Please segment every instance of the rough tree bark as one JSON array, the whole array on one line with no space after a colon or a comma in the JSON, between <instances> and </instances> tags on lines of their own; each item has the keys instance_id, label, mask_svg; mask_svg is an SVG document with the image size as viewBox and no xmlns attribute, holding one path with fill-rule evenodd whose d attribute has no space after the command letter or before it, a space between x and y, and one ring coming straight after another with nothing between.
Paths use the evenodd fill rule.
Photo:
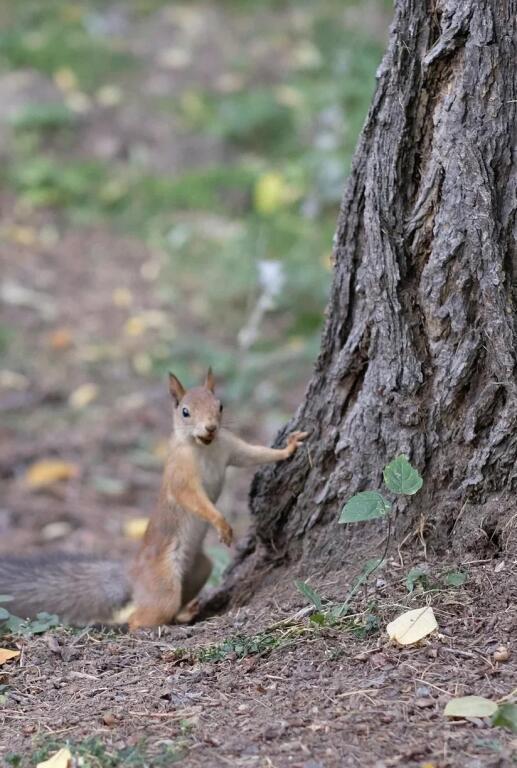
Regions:
<instances>
[{"instance_id":1,"label":"rough tree bark","mask_svg":"<svg viewBox=\"0 0 517 768\"><path fill-rule=\"evenodd\" d=\"M254 571L266 557L308 558L329 568L338 567L353 535L366 535L364 526L337 526L338 512L344 500L365 487L380 487L382 467L397 454L404 451L424 475L424 489L397 513L398 536L424 522L426 538L438 548L446 546L461 551L496 547L517 523L517 262L512 237L516 211L515 114L516 110L515 1L502 0L397 0L387 53L379 69L377 88L359 144L342 204L335 239L335 270L320 355L303 403L287 429L311 429L308 451L300 451L292 462L265 469L255 477L250 497L257 526L233 572Z\"/></svg>"}]
</instances>

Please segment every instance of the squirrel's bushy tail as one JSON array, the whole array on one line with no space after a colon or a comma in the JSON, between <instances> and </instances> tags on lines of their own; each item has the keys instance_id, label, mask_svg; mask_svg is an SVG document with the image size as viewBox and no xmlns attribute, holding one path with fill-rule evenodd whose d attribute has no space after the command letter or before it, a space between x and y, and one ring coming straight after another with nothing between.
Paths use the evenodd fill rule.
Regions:
<instances>
[{"instance_id":1,"label":"squirrel's bushy tail","mask_svg":"<svg viewBox=\"0 0 517 768\"><path fill-rule=\"evenodd\" d=\"M63 620L73 624L85 624L95 621L107 621L113 617L113 613L128 603L132 594L126 567L122 562L105 560L95 556L59 552L35 556L17 557L0 555L0 595L10 595L14 600L2 605L12 614L24 618L33 618L39 612L55 613Z\"/></svg>"}]
</instances>

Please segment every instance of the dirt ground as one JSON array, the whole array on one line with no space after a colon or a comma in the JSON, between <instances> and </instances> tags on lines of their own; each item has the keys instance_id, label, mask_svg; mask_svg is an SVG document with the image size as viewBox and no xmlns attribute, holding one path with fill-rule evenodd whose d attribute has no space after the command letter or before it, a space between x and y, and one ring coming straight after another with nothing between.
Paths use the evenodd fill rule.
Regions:
<instances>
[{"instance_id":1,"label":"dirt ground","mask_svg":"<svg viewBox=\"0 0 517 768\"><path fill-rule=\"evenodd\" d=\"M0 758L5 766L33 766L69 743L77 766L109 768L113 766L247 766L261 768L403 767L408 768L503 767L517 763L517 736L482 719L446 720L442 710L452 696L474 694L511 701L517 687L516 625L517 559L501 550L491 559L466 558L462 563L429 552L427 581L409 593L404 581L410 568L425 561L421 546L394 551L353 602L354 616L331 626L310 622L306 600L294 587L294 578L308 579L327 598L342 601L364 560L378 554L383 543L373 539L345 554L340 573L298 573L295 564L269 571L250 602L197 625L130 634L114 629L56 628L40 636L2 637L0 646L21 650L19 658L0 666ZM165 256L160 248L102 224L75 226L58 210L26 208L8 186L0 194L0 258L2 325L16 331L0 369L0 555L45 549L105 553L129 558L137 545L128 533L127 522L147 516L156 498L167 437L169 405L165 380L146 374L148 346L169 344L171 328L186 335L205 332L183 306L179 309L159 291ZM222 59L235 55L237 31L228 34L233 14L214 5L202 20L226 46L198 44L191 68L172 75L153 64L171 45L160 14L136 29L122 29L137 53L150 61L141 85L142 100L118 111L94 113L65 149L70 155L87 154L106 162L126 156L133 143L144 146L147 167L173 174L184 166L228 160L220 139L201 140L176 135L169 116L147 120L146 92L169 93L169 81L207 83L224 75ZM236 403L230 425L246 438L268 442L301 399L312 366L305 361L272 416L259 401ZM428 604L433 605L440 631L418 646L400 650L389 644L384 626L400 612ZM231 473L220 505L240 537L248 530L247 493L252 473ZM73 468L71 479L36 489L27 484L27 470L38 460L59 459ZM266 47L256 46L256 79L264 82L278 77L278 62ZM447 572L461 569L468 577L461 587L446 585ZM226 556L212 535L207 542L221 569ZM501 645L510 651L507 661L495 661L494 654ZM198 30L185 5L182 20ZM382 38L385 15L378 15L378 36ZM206 343L217 343L218 328ZM0 84L12 86L11 74ZM39 78L30 80L41 93Z\"/></svg>"},{"instance_id":2,"label":"dirt ground","mask_svg":"<svg viewBox=\"0 0 517 768\"><path fill-rule=\"evenodd\" d=\"M407 571L393 560L356 607L362 611L368 604L382 624L402 609L432 602L441 631L419 647L397 649L389 645L384 631L366 636L350 622L340 627L319 628L295 614L303 602L294 592L290 578L279 584L278 573L272 572L252 603L194 627L170 627L154 633L120 634L113 632L60 630L16 644L22 649L21 659L4 670L10 693L2 710L2 752L23 755L21 766L70 742L84 757L86 765L168 765L176 760L187 766L360 766L382 768L390 766L507 766L515 762L515 737L481 719L446 721L442 710L452 695L480 694L498 701L513 692L516 676L515 656L498 664L492 656L498 645L512 646L515 630L516 572L508 563L496 574L494 562L470 563L468 587L407 596L399 575ZM347 579L346 570L317 583L326 594L334 594Z\"/></svg>"}]
</instances>

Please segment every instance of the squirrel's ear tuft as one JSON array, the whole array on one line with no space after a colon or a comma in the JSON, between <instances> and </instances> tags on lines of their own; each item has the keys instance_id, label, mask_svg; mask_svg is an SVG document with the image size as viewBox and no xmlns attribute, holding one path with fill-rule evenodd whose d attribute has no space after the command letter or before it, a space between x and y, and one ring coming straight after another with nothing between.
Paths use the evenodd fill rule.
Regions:
<instances>
[{"instance_id":1,"label":"squirrel's ear tuft","mask_svg":"<svg viewBox=\"0 0 517 768\"><path fill-rule=\"evenodd\" d=\"M177 406L185 394L185 390L183 386L177 377L173 374L169 372L169 390L173 401Z\"/></svg>"},{"instance_id":2,"label":"squirrel's ear tuft","mask_svg":"<svg viewBox=\"0 0 517 768\"><path fill-rule=\"evenodd\" d=\"M213 368L209 367L207 373L204 386L212 392L214 392L215 388L215 380L212 369Z\"/></svg>"}]
</instances>

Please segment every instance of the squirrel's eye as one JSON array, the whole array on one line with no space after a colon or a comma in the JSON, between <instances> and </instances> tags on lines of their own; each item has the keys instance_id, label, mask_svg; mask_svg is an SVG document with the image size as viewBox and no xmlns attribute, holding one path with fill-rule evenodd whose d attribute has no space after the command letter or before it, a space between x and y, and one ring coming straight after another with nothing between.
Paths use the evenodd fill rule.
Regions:
<instances>
[{"instance_id":1,"label":"squirrel's eye","mask_svg":"<svg viewBox=\"0 0 517 768\"><path fill-rule=\"evenodd\" d=\"M220 413L222 413L223 409L223 405L221 402L219 409Z\"/></svg>"},{"instance_id":2,"label":"squirrel's eye","mask_svg":"<svg viewBox=\"0 0 517 768\"><path fill-rule=\"evenodd\" d=\"M182 409L182 413L183 417L187 418L191 415L190 414L189 410L185 407Z\"/></svg>"}]
</instances>

